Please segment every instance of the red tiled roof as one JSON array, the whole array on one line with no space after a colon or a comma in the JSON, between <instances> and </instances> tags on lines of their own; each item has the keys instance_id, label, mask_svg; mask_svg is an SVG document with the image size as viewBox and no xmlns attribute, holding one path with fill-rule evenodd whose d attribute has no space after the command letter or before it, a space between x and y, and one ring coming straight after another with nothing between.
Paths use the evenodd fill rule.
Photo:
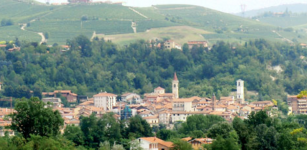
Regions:
<instances>
[{"instance_id":1,"label":"red tiled roof","mask_svg":"<svg viewBox=\"0 0 307 150\"><path fill-rule=\"evenodd\" d=\"M160 87L155 88L155 90L165 90L165 89L159 86Z\"/></svg>"},{"instance_id":2,"label":"red tiled roof","mask_svg":"<svg viewBox=\"0 0 307 150\"><path fill-rule=\"evenodd\" d=\"M178 81L178 79L175 71L173 80Z\"/></svg>"},{"instance_id":3,"label":"red tiled roof","mask_svg":"<svg viewBox=\"0 0 307 150\"><path fill-rule=\"evenodd\" d=\"M205 44L203 43L207 44L207 41L188 41L188 44L190 45L201 44Z\"/></svg>"},{"instance_id":4,"label":"red tiled roof","mask_svg":"<svg viewBox=\"0 0 307 150\"><path fill-rule=\"evenodd\" d=\"M95 95L92 97L103 96L101 97L112 96L117 96L117 95L110 93L100 93Z\"/></svg>"}]
</instances>

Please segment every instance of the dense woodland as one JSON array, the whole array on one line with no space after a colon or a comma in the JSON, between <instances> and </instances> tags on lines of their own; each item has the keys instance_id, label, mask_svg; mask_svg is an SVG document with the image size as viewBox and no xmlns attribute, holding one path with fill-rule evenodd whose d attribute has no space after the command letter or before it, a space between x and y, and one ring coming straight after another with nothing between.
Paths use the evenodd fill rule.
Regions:
<instances>
[{"instance_id":1,"label":"dense woodland","mask_svg":"<svg viewBox=\"0 0 307 150\"><path fill-rule=\"evenodd\" d=\"M285 118L275 117L269 117L265 111L252 112L246 120L242 120L236 117L232 122L227 122L221 116L207 115L197 115L189 116L186 122L177 122L172 130L166 129L164 125L155 126L151 128L149 124L139 116L134 116L127 120L117 120L112 113L106 114L102 117L98 118L93 114L88 117L81 116L79 126L67 126L64 131L64 134L60 134L60 130L63 126L63 119L58 111L53 111L52 108L46 108L44 103L38 98L33 98L29 99L23 99L17 102L15 109L18 112L9 116L12 120L12 124L9 128L16 131L16 136L12 137L6 136L0 138L0 149L21 150L40 150L44 149L63 150L128 150L133 147L137 150L142 150L139 144L133 140L142 137L151 137L155 135L159 138L168 141L172 141L174 144L173 150L192 150L192 146L180 138L190 137L194 138L207 137L215 139L212 144L203 146L208 150L303 150L307 149L307 133L306 126L307 119L306 115L290 116Z\"/></svg>"},{"instance_id":2,"label":"dense woodland","mask_svg":"<svg viewBox=\"0 0 307 150\"><path fill-rule=\"evenodd\" d=\"M154 47L155 42L151 43L144 41L133 43L125 47L119 47L111 42L96 38L92 42L84 36L79 36L74 39L68 40L67 44L71 46L70 50L63 52L61 47L56 44L51 47L41 44L24 42L16 39L15 46L21 46L21 51L9 52L6 49L14 47L12 43L7 43L7 47L0 50L0 82L4 82L4 86L3 96L12 96L16 98L36 96L41 97L41 91L66 90L71 90L80 95L90 95L101 91L105 91L119 95L125 92L135 92L141 94L148 92L152 92L155 87L160 86L166 88L167 93L171 91L171 82L174 72L176 72L180 81L180 97L197 96L209 96L216 92L217 97L224 96L228 96L231 91L235 91L235 81L242 78L245 82L246 91L254 91L260 94L248 96L247 100L270 100L273 98L282 101L286 99L286 93L291 94L296 94L300 91L306 89L306 76L305 78L307 64L304 56L307 56L307 51L299 46L280 43L272 43L262 39L247 42L241 45L231 43L219 42L213 45L211 49L195 47L189 51L187 44L183 45L183 50L174 49L170 50ZM283 70L281 73L268 69L269 66L276 66L280 65Z\"/></svg>"}]
</instances>

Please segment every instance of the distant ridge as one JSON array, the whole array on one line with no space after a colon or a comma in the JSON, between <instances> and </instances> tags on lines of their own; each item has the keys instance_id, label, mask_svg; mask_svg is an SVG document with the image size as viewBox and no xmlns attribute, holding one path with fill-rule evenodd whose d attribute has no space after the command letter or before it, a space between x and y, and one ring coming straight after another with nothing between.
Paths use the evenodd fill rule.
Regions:
<instances>
[{"instance_id":1,"label":"distant ridge","mask_svg":"<svg viewBox=\"0 0 307 150\"><path fill-rule=\"evenodd\" d=\"M292 12L295 13L307 13L307 3L299 3L295 4L287 4L276 6L275 6L259 9L247 11L244 14L244 16L242 13L238 13L235 15L247 17L251 17L256 16L265 12L271 11L272 12L283 12L287 9Z\"/></svg>"}]
</instances>

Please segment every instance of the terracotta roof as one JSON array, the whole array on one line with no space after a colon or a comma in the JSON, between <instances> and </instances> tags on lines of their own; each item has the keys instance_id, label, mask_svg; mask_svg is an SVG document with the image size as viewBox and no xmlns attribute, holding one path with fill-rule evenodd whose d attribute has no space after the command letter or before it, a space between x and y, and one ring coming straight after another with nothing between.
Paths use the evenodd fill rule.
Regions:
<instances>
[{"instance_id":1,"label":"terracotta roof","mask_svg":"<svg viewBox=\"0 0 307 150\"><path fill-rule=\"evenodd\" d=\"M143 117L143 119L158 119L158 115L154 115L154 116Z\"/></svg>"},{"instance_id":2,"label":"terracotta roof","mask_svg":"<svg viewBox=\"0 0 307 150\"><path fill-rule=\"evenodd\" d=\"M110 93L100 93L93 96L94 97L102 97L113 96L117 96L117 95Z\"/></svg>"},{"instance_id":3,"label":"terracotta roof","mask_svg":"<svg viewBox=\"0 0 307 150\"><path fill-rule=\"evenodd\" d=\"M167 142L160 139L156 137L142 137L139 139L145 140L151 143L158 143L165 146L169 148L173 147L173 143L171 142Z\"/></svg>"},{"instance_id":4,"label":"terracotta roof","mask_svg":"<svg viewBox=\"0 0 307 150\"><path fill-rule=\"evenodd\" d=\"M6 47L8 45L0 45L0 47Z\"/></svg>"},{"instance_id":5,"label":"terracotta roof","mask_svg":"<svg viewBox=\"0 0 307 150\"><path fill-rule=\"evenodd\" d=\"M207 41L188 41L189 46L190 45L199 44L205 44L203 43L207 44Z\"/></svg>"},{"instance_id":6,"label":"terracotta roof","mask_svg":"<svg viewBox=\"0 0 307 150\"><path fill-rule=\"evenodd\" d=\"M178 79L175 71L173 80L178 81Z\"/></svg>"},{"instance_id":7,"label":"terracotta roof","mask_svg":"<svg viewBox=\"0 0 307 150\"><path fill-rule=\"evenodd\" d=\"M193 96L195 97L186 98L174 99L173 102L191 102L198 98L199 97Z\"/></svg>"},{"instance_id":8,"label":"terracotta roof","mask_svg":"<svg viewBox=\"0 0 307 150\"><path fill-rule=\"evenodd\" d=\"M58 92L63 93L71 93L71 90L55 90L54 93L60 93Z\"/></svg>"},{"instance_id":9,"label":"terracotta roof","mask_svg":"<svg viewBox=\"0 0 307 150\"><path fill-rule=\"evenodd\" d=\"M185 137L187 138L182 138L181 140L185 141L189 141L193 138L189 137Z\"/></svg>"},{"instance_id":10,"label":"terracotta roof","mask_svg":"<svg viewBox=\"0 0 307 150\"><path fill-rule=\"evenodd\" d=\"M165 90L165 89L159 86L160 87L158 87L153 90Z\"/></svg>"},{"instance_id":11,"label":"terracotta roof","mask_svg":"<svg viewBox=\"0 0 307 150\"><path fill-rule=\"evenodd\" d=\"M270 101L257 101L255 102L251 102L251 104L255 104L268 103L274 103Z\"/></svg>"}]
</instances>

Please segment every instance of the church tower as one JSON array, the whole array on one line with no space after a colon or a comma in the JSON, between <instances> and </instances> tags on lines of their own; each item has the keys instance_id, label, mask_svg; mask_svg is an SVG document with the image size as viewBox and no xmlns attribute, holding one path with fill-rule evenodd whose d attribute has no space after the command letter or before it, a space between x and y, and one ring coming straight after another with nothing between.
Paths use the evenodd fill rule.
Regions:
<instances>
[{"instance_id":1,"label":"church tower","mask_svg":"<svg viewBox=\"0 0 307 150\"><path fill-rule=\"evenodd\" d=\"M177 77L176 73L174 73L174 77L172 83L172 93L173 93L175 97L174 98L178 99L179 97L179 81Z\"/></svg>"},{"instance_id":2,"label":"church tower","mask_svg":"<svg viewBox=\"0 0 307 150\"><path fill-rule=\"evenodd\" d=\"M244 81L240 79L238 80L237 81L237 101L241 103L241 104L245 102L244 95Z\"/></svg>"},{"instance_id":3,"label":"church tower","mask_svg":"<svg viewBox=\"0 0 307 150\"><path fill-rule=\"evenodd\" d=\"M216 109L216 98L214 93L211 99L212 101L211 100L212 106L212 110L215 111Z\"/></svg>"}]
</instances>

